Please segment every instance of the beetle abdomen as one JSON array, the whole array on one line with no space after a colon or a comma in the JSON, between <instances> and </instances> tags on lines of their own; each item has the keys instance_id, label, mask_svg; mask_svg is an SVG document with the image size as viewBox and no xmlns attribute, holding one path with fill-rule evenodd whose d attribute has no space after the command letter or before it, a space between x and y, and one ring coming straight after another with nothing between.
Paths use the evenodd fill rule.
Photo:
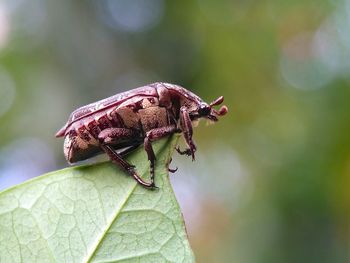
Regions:
<instances>
[{"instance_id":1,"label":"beetle abdomen","mask_svg":"<svg viewBox=\"0 0 350 263\"><path fill-rule=\"evenodd\" d=\"M97 154L100 150L98 141L89 134L87 130L82 131L82 128L80 131L72 130L65 136L64 145L64 153L66 160L70 163L72 163L86 159Z\"/></svg>"}]
</instances>

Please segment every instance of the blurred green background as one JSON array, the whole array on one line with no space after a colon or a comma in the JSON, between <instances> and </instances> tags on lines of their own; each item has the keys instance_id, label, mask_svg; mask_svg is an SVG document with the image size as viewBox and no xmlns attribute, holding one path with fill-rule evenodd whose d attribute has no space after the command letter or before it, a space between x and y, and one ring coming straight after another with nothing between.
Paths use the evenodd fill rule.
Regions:
<instances>
[{"instance_id":1,"label":"blurred green background","mask_svg":"<svg viewBox=\"0 0 350 263\"><path fill-rule=\"evenodd\" d=\"M60 1L48 0L1 0L0 8L0 190L46 172L67 166L62 151L63 140L54 138L55 132L65 123L70 112L80 106L147 83L161 81L179 84L191 90L209 102L223 94L230 112L215 125L206 126L205 122L195 129L195 139L198 146L197 161L193 163L183 156L175 156L172 166L179 166L179 171L171 177L186 220L188 234L198 262L350 262L350 117L350 2L329 0L225 0L221 1L199 0L194 1L138 0Z\"/></svg>"}]
</instances>

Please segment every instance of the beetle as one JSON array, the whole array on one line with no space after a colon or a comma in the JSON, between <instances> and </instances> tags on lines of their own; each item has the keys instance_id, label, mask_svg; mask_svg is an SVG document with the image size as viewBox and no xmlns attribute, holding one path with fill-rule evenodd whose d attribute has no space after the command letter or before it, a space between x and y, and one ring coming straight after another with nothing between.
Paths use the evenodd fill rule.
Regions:
<instances>
[{"instance_id":1,"label":"beetle","mask_svg":"<svg viewBox=\"0 0 350 263\"><path fill-rule=\"evenodd\" d=\"M214 122L218 121L218 116L225 115L228 111L228 107L222 106L218 111L212 107L221 104L225 98L222 96L208 104L195 94L184 88L173 84L158 82L130 90L79 108L72 112L66 124L57 132L56 137L64 137L64 155L69 164L84 160L103 152L109 156L110 160L126 171L130 175L140 184L147 188L156 188L154 181L154 167L156 158L152 146L152 142L166 136L176 133L182 133L188 148L183 151L176 147L178 153L190 156L195 160L196 146L192 138L193 133L192 122L205 118ZM150 182L146 182L135 172L135 166L127 162L123 157L143 143L150 165Z\"/></svg>"}]
</instances>

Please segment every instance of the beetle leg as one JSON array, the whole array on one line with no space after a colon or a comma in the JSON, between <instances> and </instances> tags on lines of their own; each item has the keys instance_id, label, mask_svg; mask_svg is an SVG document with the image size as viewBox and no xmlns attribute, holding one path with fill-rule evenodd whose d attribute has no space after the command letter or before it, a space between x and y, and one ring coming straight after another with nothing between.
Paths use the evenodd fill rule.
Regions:
<instances>
[{"instance_id":1,"label":"beetle leg","mask_svg":"<svg viewBox=\"0 0 350 263\"><path fill-rule=\"evenodd\" d=\"M174 169L169 168L170 163L171 165L172 159L173 158L171 158L168 165L168 170L169 172L174 173L178 170L178 167L177 167Z\"/></svg>"},{"instance_id":2,"label":"beetle leg","mask_svg":"<svg viewBox=\"0 0 350 263\"><path fill-rule=\"evenodd\" d=\"M196 147L192 138L193 132L192 123L188 112L186 107L181 107L180 112L180 121L181 129L182 129L185 140L189 148L183 152L178 149L177 151L181 154L185 154L193 156L192 157L192 161L196 160L195 159L195 155Z\"/></svg>"},{"instance_id":3,"label":"beetle leg","mask_svg":"<svg viewBox=\"0 0 350 263\"><path fill-rule=\"evenodd\" d=\"M175 173L178 169L178 167L177 167L174 169L168 168L168 171L172 173Z\"/></svg>"},{"instance_id":4,"label":"beetle leg","mask_svg":"<svg viewBox=\"0 0 350 263\"><path fill-rule=\"evenodd\" d=\"M182 150L178 147L175 148L175 149L180 155L184 155L191 156L192 154L191 150L189 148L184 150Z\"/></svg>"},{"instance_id":5,"label":"beetle leg","mask_svg":"<svg viewBox=\"0 0 350 263\"><path fill-rule=\"evenodd\" d=\"M147 132L144 141L144 147L148 157L148 159L150 162L150 169L151 183L154 183L154 164L156 159L151 142L166 136L174 133L178 130L175 125L170 125L165 127L157 128L153 129Z\"/></svg>"},{"instance_id":6,"label":"beetle leg","mask_svg":"<svg viewBox=\"0 0 350 263\"><path fill-rule=\"evenodd\" d=\"M138 137L138 134L134 131L130 129L120 128L108 128L103 130L99 133L98 137L101 143L101 148L105 151L112 161L125 170L129 174L140 184L148 188L154 188L153 182L149 183L145 182L134 170L135 166L130 164L122 158L122 156L135 149L140 143L134 145L124 150L120 153L118 153L112 148L113 143L118 143L134 139Z\"/></svg>"},{"instance_id":7,"label":"beetle leg","mask_svg":"<svg viewBox=\"0 0 350 263\"><path fill-rule=\"evenodd\" d=\"M139 137L138 133L131 129L121 128L109 128L102 130L98 135L98 139L99 139L101 143L107 144L120 143L127 141L133 140Z\"/></svg>"},{"instance_id":8,"label":"beetle leg","mask_svg":"<svg viewBox=\"0 0 350 263\"><path fill-rule=\"evenodd\" d=\"M149 183L145 182L134 170L134 166L129 164L129 163L122 158L121 155L116 152L115 151L111 146L104 144L102 144L101 147L115 164L116 164L125 170L129 175L133 176L133 177L138 183L147 188L155 188L155 186L153 182Z\"/></svg>"}]
</instances>

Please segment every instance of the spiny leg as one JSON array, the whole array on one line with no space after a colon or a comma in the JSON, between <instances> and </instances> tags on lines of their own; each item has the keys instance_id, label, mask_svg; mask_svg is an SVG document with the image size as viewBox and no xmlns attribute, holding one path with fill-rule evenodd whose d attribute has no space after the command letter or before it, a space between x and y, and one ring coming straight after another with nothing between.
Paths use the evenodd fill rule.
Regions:
<instances>
[{"instance_id":1,"label":"spiny leg","mask_svg":"<svg viewBox=\"0 0 350 263\"><path fill-rule=\"evenodd\" d=\"M134 170L135 166L131 165L127 161L123 159L122 154L126 154L131 149L135 147L136 148L140 143L135 142L135 136L137 140L138 133L137 135L135 131L129 129L121 128L109 128L100 132L98 136L101 144L100 146L104 152L108 155L113 162L123 169L130 175L140 184L148 188L153 188L154 185L153 182L149 183L145 182ZM110 144L117 143L127 142L128 141L135 144L118 154L113 148Z\"/></svg>"},{"instance_id":2,"label":"spiny leg","mask_svg":"<svg viewBox=\"0 0 350 263\"><path fill-rule=\"evenodd\" d=\"M161 138L179 131L176 127L175 125L164 126L166 127L157 128L153 129L147 132L144 141L144 147L148 157L148 159L150 162L150 171L151 183L154 184L154 164L156 159L151 142L152 142Z\"/></svg>"},{"instance_id":3,"label":"spiny leg","mask_svg":"<svg viewBox=\"0 0 350 263\"><path fill-rule=\"evenodd\" d=\"M126 171L129 175L133 176L134 179L140 184L147 188L154 188L154 184L153 182L149 183L145 182L134 170L134 166L129 164L127 161L126 161L117 153L115 151L111 146L107 145L101 145L101 147L115 164L116 164Z\"/></svg>"},{"instance_id":4,"label":"spiny leg","mask_svg":"<svg viewBox=\"0 0 350 263\"><path fill-rule=\"evenodd\" d=\"M193 132L192 123L188 112L186 107L181 107L180 112L180 122L181 128L183 132L183 135L187 144L189 148L183 151L182 151L178 148L176 148L177 152L181 154L191 155L192 157L192 161L196 160L195 159L195 155L196 147L194 142L192 138Z\"/></svg>"}]
</instances>

